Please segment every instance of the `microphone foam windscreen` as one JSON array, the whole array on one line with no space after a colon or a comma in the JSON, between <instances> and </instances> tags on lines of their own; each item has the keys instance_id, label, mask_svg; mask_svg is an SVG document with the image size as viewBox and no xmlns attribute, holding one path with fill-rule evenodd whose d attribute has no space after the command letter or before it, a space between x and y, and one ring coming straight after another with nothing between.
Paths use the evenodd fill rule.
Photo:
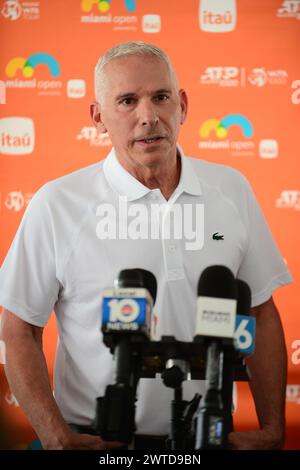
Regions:
<instances>
[{"instance_id":1,"label":"microphone foam windscreen","mask_svg":"<svg viewBox=\"0 0 300 470\"><path fill-rule=\"evenodd\" d=\"M241 315L248 315L250 314L251 302L251 291L249 286L246 282L239 279L236 279L237 289L238 293L237 302L237 313Z\"/></svg>"},{"instance_id":2,"label":"microphone foam windscreen","mask_svg":"<svg viewBox=\"0 0 300 470\"><path fill-rule=\"evenodd\" d=\"M202 273L199 279L198 286L198 296L213 297L218 298L233 299L237 299L237 287L235 279L233 274L229 268L225 266L221 265L214 265L206 268Z\"/></svg>"},{"instance_id":3,"label":"microphone foam windscreen","mask_svg":"<svg viewBox=\"0 0 300 470\"><path fill-rule=\"evenodd\" d=\"M118 286L125 288L144 288L148 290L153 300L154 304L156 300L157 290L157 282L154 274L149 271L139 268L135 268L133 269L127 269L120 271L118 278Z\"/></svg>"}]
</instances>

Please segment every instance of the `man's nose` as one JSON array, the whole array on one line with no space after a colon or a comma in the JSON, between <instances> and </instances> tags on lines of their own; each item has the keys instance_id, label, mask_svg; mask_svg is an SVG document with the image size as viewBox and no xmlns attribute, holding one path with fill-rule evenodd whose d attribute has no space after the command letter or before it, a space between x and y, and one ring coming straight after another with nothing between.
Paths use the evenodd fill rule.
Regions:
<instances>
[{"instance_id":1,"label":"man's nose","mask_svg":"<svg viewBox=\"0 0 300 470\"><path fill-rule=\"evenodd\" d=\"M139 118L142 125L152 127L156 125L159 121L159 119L155 105L147 100L148 101L141 101L139 104Z\"/></svg>"}]
</instances>

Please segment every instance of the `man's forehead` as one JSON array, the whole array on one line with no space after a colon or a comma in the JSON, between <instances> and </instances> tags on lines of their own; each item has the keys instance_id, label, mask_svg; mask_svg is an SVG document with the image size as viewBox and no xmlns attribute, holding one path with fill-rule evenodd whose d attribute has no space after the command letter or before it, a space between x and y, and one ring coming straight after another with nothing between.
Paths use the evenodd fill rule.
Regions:
<instances>
[{"instance_id":1,"label":"man's forehead","mask_svg":"<svg viewBox=\"0 0 300 470\"><path fill-rule=\"evenodd\" d=\"M142 55L139 56L133 55L112 59L104 68L105 74L107 79L115 81L121 81L122 78L129 78L132 80L144 79L143 73L147 68L147 77L153 79L155 78L160 79L169 80L170 76L169 70L167 64L161 59L155 57Z\"/></svg>"},{"instance_id":2,"label":"man's forehead","mask_svg":"<svg viewBox=\"0 0 300 470\"><path fill-rule=\"evenodd\" d=\"M106 65L105 67L122 66L127 66L125 65L131 66L133 62L146 64L147 63L156 63L156 67L159 63L160 64L167 67L167 65L165 61L161 58L157 56L150 54L127 54L129 55L120 56L112 58Z\"/></svg>"},{"instance_id":3,"label":"man's forehead","mask_svg":"<svg viewBox=\"0 0 300 470\"><path fill-rule=\"evenodd\" d=\"M146 56L146 62L143 62L144 56L138 57L139 63L135 60L137 56L129 56L127 57L114 59L105 66L105 77L109 85L120 92L128 92L137 93L142 90L147 90L148 93L153 93L159 90L171 90L172 86L172 80L167 65L161 60Z\"/></svg>"}]
</instances>

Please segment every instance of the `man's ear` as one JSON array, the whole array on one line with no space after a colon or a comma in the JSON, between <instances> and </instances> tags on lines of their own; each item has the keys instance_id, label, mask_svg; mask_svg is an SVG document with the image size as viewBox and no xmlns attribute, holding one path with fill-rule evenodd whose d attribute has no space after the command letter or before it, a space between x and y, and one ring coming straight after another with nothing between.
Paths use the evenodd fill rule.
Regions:
<instances>
[{"instance_id":1,"label":"man's ear","mask_svg":"<svg viewBox=\"0 0 300 470\"><path fill-rule=\"evenodd\" d=\"M185 90L181 89L179 91L180 102L181 110L181 118L180 123L182 124L185 122L188 108L188 99Z\"/></svg>"},{"instance_id":2,"label":"man's ear","mask_svg":"<svg viewBox=\"0 0 300 470\"><path fill-rule=\"evenodd\" d=\"M92 102L90 106L90 114L94 125L100 132L101 133L105 133L108 131L107 130L103 122L102 121L101 112L99 103L95 102Z\"/></svg>"}]
</instances>

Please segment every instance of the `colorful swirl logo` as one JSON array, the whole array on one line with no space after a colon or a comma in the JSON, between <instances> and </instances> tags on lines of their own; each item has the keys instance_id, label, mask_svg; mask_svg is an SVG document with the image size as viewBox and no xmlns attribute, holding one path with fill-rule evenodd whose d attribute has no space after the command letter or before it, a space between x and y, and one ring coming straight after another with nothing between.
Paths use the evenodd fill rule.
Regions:
<instances>
[{"instance_id":1,"label":"colorful swirl logo","mask_svg":"<svg viewBox=\"0 0 300 470\"><path fill-rule=\"evenodd\" d=\"M60 67L57 61L54 57L49 54L43 53L32 54L28 59L21 57L16 57L10 60L7 65L5 71L6 75L10 78L14 77L16 75L17 71L21 69L24 77L29 78L33 76L35 67L40 64L44 64L48 66L50 73L53 77L58 77L60 74Z\"/></svg>"},{"instance_id":2,"label":"colorful swirl logo","mask_svg":"<svg viewBox=\"0 0 300 470\"><path fill-rule=\"evenodd\" d=\"M91 11L94 5L97 5L100 12L105 13L109 10L111 2L111 0L82 0L81 3L81 7L82 11L87 13ZM128 12L132 12L135 11L136 7L136 1L134 0L124 0L124 3L126 8Z\"/></svg>"},{"instance_id":3,"label":"colorful swirl logo","mask_svg":"<svg viewBox=\"0 0 300 470\"><path fill-rule=\"evenodd\" d=\"M220 120L216 119L210 119L205 121L201 126L199 131L200 137L204 138L208 138L210 136L211 132L215 132L216 138L222 139L226 138L228 134L228 129L232 126L236 125L240 127L243 131L244 137L248 138L252 137L253 133L253 127L249 119L244 116L240 114L231 114L227 116Z\"/></svg>"}]
</instances>

